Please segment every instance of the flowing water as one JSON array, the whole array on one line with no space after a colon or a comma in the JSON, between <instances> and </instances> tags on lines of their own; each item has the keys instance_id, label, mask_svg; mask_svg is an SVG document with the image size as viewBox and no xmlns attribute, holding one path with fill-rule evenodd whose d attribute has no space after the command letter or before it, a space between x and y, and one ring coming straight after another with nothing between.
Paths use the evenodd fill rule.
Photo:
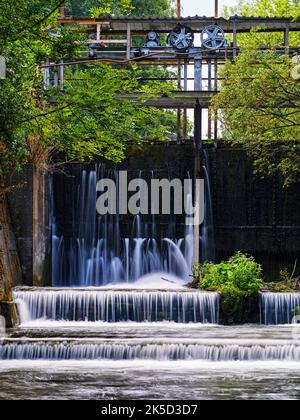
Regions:
<instances>
[{"instance_id":1,"label":"flowing water","mask_svg":"<svg viewBox=\"0 0 300 420\"><path fill-rule=\"evenodd\" d=\"M117 197L117 214L101 216L96 213L97 193L96 188L98 180L107 179L114 181L118 192L120 187L120 171L108 170L99 165L95 170L82 172L80 184L73 194L72 200L74 207L72 218L72 237L66 237L58 234L56 216L53 217L52 256L52 283L54 287L96 287L114 283L125 282L130 283L148 274L161 272L168 273L189 281L190 277L193 258L193 226L189 225L181 228L181 237L176 231L176 225L183 224L184 218L179 224L179 218L172 214L162 221L156 215L142 216L121 216L118 211L119 207L119 197ZM192 195L192 183L190 179L190 192L186 195L188 213L192 213L193 200ZM140 173L136 174L140 178L147 175L149 181L159 175L154 173ZM167 178L172 178L171 172Z\"/></svg>"},{"instance_id":2,"label":"flowing water","mask_svg":"<svg viewBox=\"0 0 300 420\"><path fill-rule=\"evenodd\" d=\"M202 323L217 323L219 310L219 294L191 291L187 289L179 290L105 290L77 290L73 289L63 290L39 290L33 291L15 291L15 299L26 304L20 311L23 321L28 321L28 314L31 319L42 319L76 321L95 321L118 322L122 321L149 322L166 320L181 323L197 322Z\"/></svg>"},{"instance_id":3,"label":"flowing water","mask_svg":"<svg viewBox=\"0 0 300 420\"><path fill-rule=\"evenodd\" d=\"M190 324L185 325L166 322L158 323L117 323L113 324L87 322L46 321L36 323L32 323L23 326L2 342L0 369L0 399L90 399L94 400L125 399L180 399L184 400L223 399L237 400L242 399L292 399L296 400L300 398L300 382L299 341L295 337L292 326L271 327L261 326L223 327L225 326Z\"/></svg>"},{"instance_id":4,"label":"flowing water","mask_svg":"<svg viewBox=\"0 0 300 420\"><path fill-rule=\"evenodd\" d=\"M192 262L193 227L187 226L181 239L174 231L175 221L171 216L165 234L159 234L159 222L153 217L150 223L137 215L125 233L119 215L99 218L96 214L96 183L98 178L106 176L119 182L117 172L106 173L99 168L95 171L83 172L80 186L74 194L74 208L72 238L67 238L58 234L55 218L53 224L53 289L18 288L14 292L14 298L19 310L21 325L6 337L0 338L0 399L183 399L300 399L300 331L296 323L300 296L296 294L261 294L261 311L262 325L235 327L218 326L220 298L218 293L194 291L186 288ZM201 239L203 260L214 260L212 199L209 172L205 167L207 201Z\"/></svg>"},{"instance_id":5,"label":"flowing water","mask_svg":"<svg viewBox=\"0 0 300 420\"><path fill-rule=\"evenodd\" d=\"M261 319L264 324L269 325L276 325L285 324L300 323L300 293L262 293L260 297L261 315Z\"/></svg>"}]
</instances>

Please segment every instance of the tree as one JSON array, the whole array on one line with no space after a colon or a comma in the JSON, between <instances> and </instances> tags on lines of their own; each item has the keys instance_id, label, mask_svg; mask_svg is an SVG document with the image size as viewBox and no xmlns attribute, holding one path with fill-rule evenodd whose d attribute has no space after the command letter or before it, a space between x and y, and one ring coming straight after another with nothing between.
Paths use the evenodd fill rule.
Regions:
<instances>
[{"instance_id":1,"label":"tree","mask_svg":"<svg viewBox=\"0 0 300 420\"><path fill-rule=\"evenodd\" d=\"M135 68L129 69L115 69L107 64L75 72L72 81L66 84L65 92L56 95L54 105L45 104L46 110L45 114L40 118L41 113L39 110L30 120L28 130L33 135L38 135L50 149L55 148L65 151L70 158L82 161L102 157L115 162L119 162L124 158L127 145L133 143L140 143L144 140L162 140L166 139L174 127L172 114L168 119L164 112L155 108L142 106L145 101L156 96L162 92L169 93L168 85L160 83L141 85L138 80L139 71ZM126 98L129 93L136 93L139 97L137 103Z\"/></svg>"},{"instance_id":2,"label":"tree","mask_svg":"<svg viewBox=\"0 0 300 420\"><path fill-rule=\"evenodd\" d=\"M94 0L72 0L67 8L67 12L75 16L87 16L91 14L95 15L112 14L118 15L125 14L137 16L171 16L175 14L174 0L116 0L112 1Z\"/></svg>"},{"instance_id":3,"label":"tree","mask_svg":"<svg viewBox=\"0 0 300 420\"><path fill-rule=\"evenodd\" d=\"M130 136L132 141L139 141L146 136L150 138L165 138L165 134L172 129L173 120L154 108L141 109L141 103L135 104L129 101L120 99L119 92L133 89L142 93L141 99L158 94L158 90L170 89L153 83L145 86L137 82L140 73L132 68L122 71L105 65L98 70L88 66L80 71L75 66L72 70L72 77L78 82L66 84L65 92L59 94L58 90L43 91L42 71L41 66L49 56L58 61L67 56L74 56L78 45L75 41L79 39L77 34L61 28L56 23L62 1L27 0L20 2L13 0L3 0L0 6L0 54L6 57L8 70L6 80L0 80L1 87L0 92L0 176L10 170L21 167L27 160L30 151L35 156L47 158L47 151L62 150L74 159L88 159L99 155L118 161L124 156L124 151ZM93 90L99 94L92 96Z\"/></svg>"},{"instance_id":4,"label":"tree","mask_svg":"<svg viewBox=\"0 0 300 420\"><path fill-rule=\"evenodd\" d=\"M274 45L283 45L283 37L263 35L254 31L249 35L245 35L241 40L242 52L233 62L228 60L221 73L224 81L220 92L213 101L213 110L219 113L223 128L224 141L231 145L243 147L254 160L254 167L257 172L271 174L278 173L282 175L284 184L288 185L292 182L299 180L300 168L300 86L299 79L295 76L296 72L297 58L292 59L286 54L280 55L275 52ZM250 2L241 2L238 9L240 13L248 15L278 16L282 13L286 16L292 14L296 18L299 14L299 3L285 0L254 0ZM298 42L299 34L295 34L293 42ZM261 51L262 44L268 50Z\"/></svg>"},{"instance_id":5,"label":"tree","mask_svg":"<svg viewBox=\"0 0 300 420\"><path fill-rule=\"evenodd\" d=\"M21 2L14 0L3 0L0 5L0 55L4 57L6 61L7 72L6 79L0 81L0 178L7 170L18 168L25 162L27 157L26 142L27 134L25 129L27 123L39 105L34 99L34 92L36 84L40 82L41 73L38 69L38 65L42 63L50 55L57 60L74 51L74 43L75 37L72 33L64 32L54 36L57 30L57 22L58 10L62 2L57 0L46 1L34 0L25 0Z\"/></svg>"}]
</instances>

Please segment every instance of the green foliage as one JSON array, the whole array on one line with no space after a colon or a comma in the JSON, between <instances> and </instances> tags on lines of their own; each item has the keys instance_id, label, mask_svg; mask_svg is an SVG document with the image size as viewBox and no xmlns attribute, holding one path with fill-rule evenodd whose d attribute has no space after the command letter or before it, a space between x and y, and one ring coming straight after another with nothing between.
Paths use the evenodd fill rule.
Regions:
<instances>
[{"instance_id":1,"label":"green foliage","mask_svg":"<svg viewBox=\"0 0 300 420\"><path fill-rule=\"evenodd\" d=\"M221 287L222 301L222 308L224 312L227 316L235 317L239 316L242 310L242 308L245 296L245 293L242 291L237 287L233 285L228 284Z\"/></svg>"},{"instance_id":2,"label":"green foliage","mask_svg":"<svg viewBox=\"0 0 300 420\"><path fill-rule=\"evenodd\" d=\"M58 61L66 57L76 57L81 37L77 32L58 26L57 21L61 1L27 0L20 2L13 0L3 0L0 4L0 54L7 59L7 78L0 81L0 177L12 169L18 169L30 158L29 154L34 147L46 150L63 150L70 158L82 160L102 156L117 162L123 159L128 142L140 143L142 139L163 140L175 130L175 115L152 108L147 108L140 106L147 100L162 92L168 94L172 86L155 82L144 83L140 81L142 73L132 68L125 70L115 69L109 66L88 66L80 70L68 67L65 71L66 78L75 79L66 84L64 93L53 90L44 93L41 65L50 57ZM121 98L131 91L141 93L141 100L137 103ZM125 7L126 0L110 4ZM26 147L30 140L31 148Z\"/></svg>"},{"instance_id":3,"label":"green foliage","mask_svg":"<svg viewBox=\"0 0 300 420\"><path fill-rule=\"evenodd\" d=\"M300 175L300 82L291 76L293 64L288 56L279 56L272 51L262 53L254 49L249 49L240 54L233 63L228 61L222 71L222 75L225 79L221 91L213 101L213 108L221 111L220 116L223 126L223 136L225 141L234 146L242 146L254 160L254 166L256 171L261 174L268 174L281 173L285 186L298 180Z\"/></svg>"},{"instance_id":4,"label":"green foliage","mask_svg":"<svg viewBox=\"0 0 300 420\"><path fill-rule=\"evenodd\" d=\"M215 99L213 105L214 110L220 110L220 116L223 126L223 137L228 144L244 148L253 159L256 172L262 174L281 173L285 187L300 179L300 87L299 80L292 76L292 70L295 65L287 55L280 56L274 52L274 46L284 46L284 39L283 34L264 34L257 32L255 27L250 35L243 34L238 37L238 43L242 48L242 53L236 58L234 62L228 61L220 75L225 79L220 93ZM300 5L299 1L279 0L250 0L240 2L237 7L227 9L224 14L229 15L237 14L247 16L287 17L298 18L300 14ZM290 33L290 46L300 46L300 33ZM261 46L269 48L265 53L258 50Z\"/></svg>"},{"instance_id":5,"label":"green foliage","mask_svg":"<svg viewBox=\"0 0 300 420\"><path fill-rule=\"evenodd\" d=\"M41 72L37 67L49 56L58 59L75 52L77 46L74 42L78 37L74 34L63 31L58 32L57 19L60 2L52 0L46 2L42 0L25 0L21 2L14 0L2 0L0 4L0 55L5 57L7 68L7 78L0 81L0 177L8 170L18 168L27 160L26 137L26 124L31 118L40 104L34 99L36 84L41 82Z\"/></svg>"},{"instance_id":6,"label":"green foliage","mask_svg":"<svg viewBox=\"0 0 300 420\"><path fill-rule=\"evenodd\" d=\"M207 263L194 265L194 277L198 282L200 289L208 291L217 291L221 293L222 297L221 303L223 311L226 315L235 319L239 319L245 298L255 298L263 286L262 273L262 266L255 262L254 258L240 252L238 252L227 261L219 264Z\"/></svg>"},{"instance_id":7,"label":"green foliage","mask_svg":"<svg viewBox=\"0 0 300 420\"><path fill-rule=\"evenodd\" d=\"M67 8L67 12L75 16L99 16L108 14L119 15L150 16L171 16L175 14L174 0L113 0L108 1L100 0L71 0Z\"/></svg>"},{"instance_id":8,"label":"green foliage","mask_svg":"<svg viewBox=\"0 0 300 420\"><path fill-rule=\"evenodd\" d=\"M124 158L124 153L128 144L135 143L139 144L143 140L165 140L172 129L173 117L167 118L167 114L155 108L141 106L144 101L154 97L161 92L170 93L167 85L158 84L146 85L140 85L137 79L138 70L127 70L115 69L107 65L103 65L95 68L76 72L73 76L74 80L67 85L64 93L56 97L56 102L53 108L48 108L48 115L41 120L36 117L34 125L34 131L39 132L44 139L48 139L49 146L53 144L66 152L70 158L79 160L90 159L101 156L118 163ZM130 92L140 94L140 102L135 102L126 98Z\"/></svg>"},{"instance_id":9,"label":"green foliage","mask_svg":"<svg viewBox=\"0 0 300 420\"><path fill-rule=\"evenodd\" d=\"M231 16L237 14L243 16L253 16L260 17L264 16L271 17L292 17L296 18L300 17L299 0L239 0L237 6L225 7L224 12L225 16Z\"/></svg>"},{"instance_id":10,"label":"green foliage","mask_svg":"<svg viewBox=\"0 0 300 420\"><path fill-rule=\"evenodd\" d=\"M287 289L292 290L292 277L290 272L287 268L280 270L280 274L283 284L284 282L284 285Z\"/></svg>"},{"instance_id":11,"label":"green foliage","mask_svg":"<svg viewBox=\"0 0 300 420\"><path fill-rule=\"evenodd\" d=\"M254 258L240 252L238 252L226 262L221 262L220 264L206 263L194 266L195 273L199 280L199 288L205 290L218 290L222 292L222 289L228 290L228 287L239 290L249 296L257 294L263 285L262 276L262 268L259 264L255 262Z\"/></svg>"}]
</instances>

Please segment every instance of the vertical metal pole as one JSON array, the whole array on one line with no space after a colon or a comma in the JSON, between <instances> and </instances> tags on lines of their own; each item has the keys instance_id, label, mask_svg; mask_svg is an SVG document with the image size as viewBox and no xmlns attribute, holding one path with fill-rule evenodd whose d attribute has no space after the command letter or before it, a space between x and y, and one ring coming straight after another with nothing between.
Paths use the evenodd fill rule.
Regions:
<instances>
[{"instance_id":1,"label":"vertical metal pole","mask_svg":"<svg viewBox=\"0 0 300 420\"><path fill-rule=\"evenodd\" d=\"M57 65L55 65L54 70L54 85L57 89L59 86L59 66Z\"/></svg>"},{"instance_id":2,"label":"vertical metal pole","mask_svg":"<svg viewBox=\"0 0 300 420\"><path fill-rule=\"evenodd\" d=\"M234 21L233 26L233 44L234 48L233 53L234 58L236 57L237 53L237 28L236 21Z\"/></svg>"},{"instance_id":3,"label":"vertical metal pole","mask_svg":"<svg viewBox=\"0 0 300 420\"><path fill-rule=\"evenodd\" d=\"M177 143L180 144L181 140L181 125L182 121L181 119L182 115L181 110L179 107L177 110ZM181 68L180 59L178 62L178 89L181 90ZM181 16L181 0L177 0L177 15L179 19Z\"/></svg>"},{"instance_id":4,"label":"vertical metal pole","mask_svg":"<svg viewBox=\"0 0 300 420\"><path fill-rule=\"evenodd\" d=\"M218 116L217 112L215 112L214 119L214 141L215 145L217 145L218 135ZM217 91L218 91L218 61L216 58L214 68L214 90Z\"/></svg>"},{"instance_id":5,"label":"vertical metal pole","mask_svg":"<svg viewBox=\"0 0 300 420\"><path fill-rule=\"evenodd\" d=\"M208 91L212 91L212 62L210 59L208 62ZM208 139L211 139L212 137L212 122L211 113L209 109L208 110Z\"/></svg>"},{"instance_id":6,"label":"vertical metal pole","mask_svg":"<svg viewBox=\"0 0 300 420\"><path fill-rule=\"evenodd\" d=\"M195 70L194 77L194 90L197 91L202 91L202 55L197 54L195 57L194 66Z\"/></svg>"},{"instance_id":7,"label":"vertical metal pole","mask_svg":"<svg viewBox=\"0 0 300 420\"><path fill-rule=\"evenodd\" d=\"M177 0L177 16L180 17L181 17L181 0Z\"/></svg>"},{"instance_id":8,"label":"vertical metal pole","mask_svg":"<svg viewBox=\"0 0 300 420\"><path fill-rule=\"evenodd\" d=\"M208 91L212 91L212 63L210 59L208 62Z\"/></svg>"},{"instance_id":9,"label":"vertical metal pole","mask_svg":"<svg viewBox=\"0 0 300 420\"><path fill-rule=\"evenodd\" d=\"M289 53L289 40L290 30L288 26L285 28L284 39L284 45L287 53L288 51Z\"/></svg>"},{"instance_id":10,"label":"vertical metal pole","mask_svg":"<svg viewBox=\"0 0 300 420\"><path fill-rule=\"evenodd\" d=\"M96 40L99 41L100 41L101 37L101 24L98 23L97 26L97 31Z\"/></svg>"},{"instance_id":11,"label":"vertical metal pole","mask_svg":"<svg viewBox=\"0 0 300 420\"><path fill-rule=\"evenodd\" d=\"M48 59L45 63L44 74L44 88L45 90L49 90L50 86L50 69L49 65L50 63Z\"/></svg>"},{"instance_id":12,"label":"vertical metal pole","mask_svg":"<svg viewBox=\"0 0 300 420\"><path fill-rule=\"evenodd\" d=\"M194 136L196 149L199 150L202 148L202 109L200 105L199 101L198 99L195 107L194 122Z\"/></svg>"},{"instance_id":13,"label":"vertical metal pole","mask_svg":"<svg viewBox=\"0 0 300 420\"><path fill-rule=\"evenodd\" d=\"M127 55L127 60L130 60L131 56L131 27L130 23L127 23L127 52L126 57Z\"/></svg>"},{"instance_id":14,"label":"vertical metal pole","mask_svg":"<svg viewBox=\"0 0 300 420\"><path fill-rule=\"evenodd\" d=\"M63 60L61 60L59 69L60 71L60 90L64 90L64 64Z\"/></svg>"},{"instance_id":15,"label":"vertical metal pole","mask_svg":"<svg viewBox=\"0 0 300 420\"><path fill-rule=\"evenodd\" d=\"M183 113L184 124L183 133L184 140L186 140L188 136L188 122L187 109L185 106ZM188 62L186 59L184 62L184 81L183 85L184 91L188 91Z\"/></svg>"},{"instance_id":16,"label":"vertical metal pole","mask_svg":"<svg viewBox=\"0 0 300 420\"><path fill-rule=\"evenodd\" d=\"M177 135L177 141L179 145L181 143L182 127L182 112L181 108L178 108L177 113L178 126ZM180 61L178 61L178 90L181 90L181 85L182 71L180 63Z\"/></svg>"},{"instance_id":17,"label":"vertical metal pole","mask_svg":"<svg viewBox=\"0 0 300 420\"><path fill-rule=\"evenodd\" d=\"M219 4L218 0L215 0L215 17L218 18L219 16Z\"/></svg>"},{"instance_id":18,"label":"vertical metal pole","mask_svg":"<svg viewBox=\"0 0 300 420\"><path fill-rule=\"evenodd\" d=\"M184 63L184 91L188 91L188 63L186 60Z\"/></svg>"}]
</instances>

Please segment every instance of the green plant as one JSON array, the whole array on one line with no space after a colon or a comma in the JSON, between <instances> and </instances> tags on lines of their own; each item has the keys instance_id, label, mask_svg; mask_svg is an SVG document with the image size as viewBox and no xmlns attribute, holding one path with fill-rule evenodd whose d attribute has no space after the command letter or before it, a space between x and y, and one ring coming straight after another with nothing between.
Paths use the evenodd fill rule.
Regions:
<instances>
[{"instance_id":1,"label":"green plant","mask_svg":"<svg viewBox=\"0 0 300 420\"><path fill-rule=\"evenodd\" d=\"M207 290L214 288L220 291L225 286L231 286L243 292L249 296L257 294L263 285L262 274L262 266L256 262L252 256L238 252L227 261L219 263L221 264L206 263L194 266L194 275L198 278L200 289Z\"/></svg>"},{"instance_id":2,"label":"green plant","mask_svg":"<svg viewBox=\"0 0 300 420\"><path fill-rule=\"evenodd\" d=\"M280 270L280 275L282 280L284 284L287 289L292 289L292 278L291 274L287 268Z\"/></svg>"},{"instance_id":3,"label":"green plant","mask_svg":"<svg viewBox=\"0 0 300 420\"><path fill-rule=\"evenodd\" d=\"M225 285L220 288L220 291L222 296L222 300L221 302L223 311L228 315L232 317L235 317L241 313L243 303L245 296L244 292L243 292L235 286L231 285Z\"/></svg>"},{"instance_id":4,"label":"green plant","mask_svg":"<svg viewBox=\"0 0 300 420\"><path fill-rule=\"evenodd\" d=\"M262 267L249 255L238 252L227 261L224 261L219 264L207 263L194 265L193 269L195 282L198 282L199 288L208 291L216 291L220 292L222 297L221 304L224 314L231 319L235 320L239 320L242 314L243 304L246 298L256 298L260 290L263 286L262 273Z\"/></svg>"}]
</instances>

